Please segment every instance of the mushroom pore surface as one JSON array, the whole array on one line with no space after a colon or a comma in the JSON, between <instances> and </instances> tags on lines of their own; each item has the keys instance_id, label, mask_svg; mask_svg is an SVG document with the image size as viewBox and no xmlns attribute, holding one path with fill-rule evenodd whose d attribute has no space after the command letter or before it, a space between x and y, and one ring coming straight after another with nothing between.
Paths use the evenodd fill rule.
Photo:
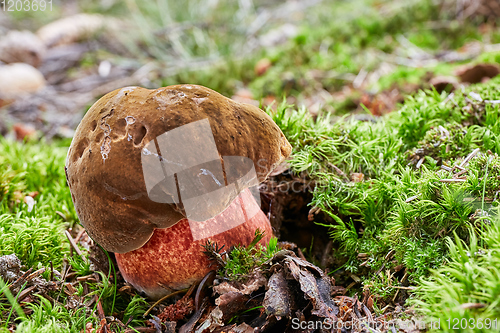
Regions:
<instances>
[{"instance_id":1,"label":"mushroom pore surface","mask_svg":"<svg viewBox=\"0 0 500 333\"><path fill-rule=\"evenodd\" d=\"M155 229L169 228L184 218L183 211L170 204L156 202L149 199L141 162L141 154L146 145L164 133L194 122L207 119L222 163L224 156L240 156L252 159L259 182L263 181L271 171L291 153L291 147L279 128L265 112L254 106L233 101L210 89L194 85L176 85L152 90L136 87L129 87L113 91L104 96L89 109L77 129L68 153L66 164L66 176L78 216L90 236L106 250L118 253L133 251L143 246L151 237Z\"/></svg>"}]
</instances>

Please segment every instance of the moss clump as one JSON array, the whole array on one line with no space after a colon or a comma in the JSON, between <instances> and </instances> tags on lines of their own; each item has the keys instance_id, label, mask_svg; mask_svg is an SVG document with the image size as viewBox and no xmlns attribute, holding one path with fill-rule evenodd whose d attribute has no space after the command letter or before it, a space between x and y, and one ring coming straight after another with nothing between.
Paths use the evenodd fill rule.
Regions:
<instances>
[{"instance_id":1,"label":"moss clump","mask_svg":"<svg viewBox=\"0 0 500 333\"><path fill-rule=\"evenodd\" d=\"M455 233L460 239L469 242L471 227L477 233L485 227L480 216L493 215L492 208L498 204L499 177L498 172L500 145L500 114L498 105L484 100L500 100L500 79L493 79L488 84L475 85L453 95L431 91L423 91L407 99L399 110L372 122L349 120L332 121L326 116L320 116L315 120L311 119L305 110L292 110L283 105L272 115L294 147L291 169L298 175L307 175L307 181L315 183L311 205L318 207L333 219L333 223L326 224L337 247L336 255L344 258L344 269L363 276L365 285L371 285L374 293L381 295L377 302L384 303L394 296L396 288L389 292L376 289L381 269L405 276L404 281L400 275L396 284L418 284L419 279L447 260L449 253L446 238Z\"/></svg>"},{"instance_id":2,"label":"moss clump","mask_svg":"<svg viewBox=\"0 0 500 333\"><path fill-rule=\"evenodd\" d=\"M456 235L446 239L449 255L446 265L432 272L431 276L420 281L420 285L411 303L415 305L419 311L425 315L427 320L436 322L440 321L440 331L451 332L498 332L500 317L499 297L500 293L500 233L499 222L497 218L485 231L479 233L480 240L476 236L476 232L471 229L468 243L464 242ZM460 326L462 319L468 324Z\"/></svg>"},{"instance_id":3,"label":"moss clump","mask_svg":"<svg viewBox=\"0 0 500 333\"><path fill-rule=\"evenodd\" d=\"M480 142L473 135L473 133L467 131L466 127L460 124L451 124L446 128L441 125L430 128L425 134L423 139L418 142L418 146L412 149L408 152L410 163L417 167L427 159L431 159L440 166L443 162L450 164L450 159L454 159L465 156L471 152Z\"/></svg>"},{"instance_id":4,"label":"moss clump","mask_svg":"<svg viewBox=\"0 0 500 333\"><path fill-rule=\"evenodd\" d=\"M264 233L257 229L255 233L255 239L247 246L236 246L227 252L223 252L223 247L219 248L217 244L209 241L204 245L206 254L217 263L221 267L218 272L218 274L221 278L233 281L244 280L257 267L261 266L278 252L279 248L277 242L277 238L272 237L266 247L256 243L258 243L264 237Z\"/></svg>"}]
</instances>

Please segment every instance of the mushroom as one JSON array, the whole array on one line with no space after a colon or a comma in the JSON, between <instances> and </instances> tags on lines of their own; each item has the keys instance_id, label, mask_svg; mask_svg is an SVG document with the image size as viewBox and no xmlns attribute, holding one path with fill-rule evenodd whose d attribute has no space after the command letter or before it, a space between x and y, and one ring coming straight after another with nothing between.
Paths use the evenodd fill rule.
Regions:
<instances>
[{"instance_id":1,"label":"mushroom","mask_svg":"<svg viewBox=\"0 0 500 333\"><path fill-rule=\"evenodd\" d=\"M100 99L91 107L78 126L67 156L66 174L76 211L88 234L107 251L115 252L119 268L126 281L152 298L159 298L169 293L189 286L202 278L211 268L201 246L209 240L227 248L238 244L247 245L253 240L257 227L266 233L265 242L271 237L272 231L268 219L260 209L257 186L291 153L291 147L279 128L266 113L254 106L233 101L208 88L194 85L178 85L151 90L137 87L129 87L113 91Z\"/></svg>"}]
</instances>

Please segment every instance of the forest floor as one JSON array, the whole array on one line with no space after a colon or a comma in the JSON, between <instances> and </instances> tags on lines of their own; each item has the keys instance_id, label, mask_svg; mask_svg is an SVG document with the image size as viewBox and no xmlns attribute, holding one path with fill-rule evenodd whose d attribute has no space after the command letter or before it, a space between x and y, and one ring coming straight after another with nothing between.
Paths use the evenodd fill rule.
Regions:
<instances>
[{"instance_id":1,"label":"forest floor","mask_svg":"<svg viewBox=\"0 0 500 333\"><path fill-rule=\"evenodd\" d=\"M6 10L0 11L0 332L255 332L329 332L333 321L342 332L407 332L428 331L498 332L500 313L500 221L497 213L500 189L500 31L500 9L494 0L440 1L246 1L109 1L44 2L46 10ZM64 172L67 151L75 130L86 111L102 94L131 84L151 88L183 83L204 85L238 101L261 106L273 118L294 148L290 159L261 186L262 210L269 216L276 238L265 249L257 246L232 250L217 272L216 287L205 283L156 303L140 295L124 281L116 267L114 255L98 248L79 223ZM193 301L208 288L213 288L205 304ZM224 283L238 290L229 296L224 291ZM26 63L19 69L9 63Z\"/></svg>"}]
</instances>

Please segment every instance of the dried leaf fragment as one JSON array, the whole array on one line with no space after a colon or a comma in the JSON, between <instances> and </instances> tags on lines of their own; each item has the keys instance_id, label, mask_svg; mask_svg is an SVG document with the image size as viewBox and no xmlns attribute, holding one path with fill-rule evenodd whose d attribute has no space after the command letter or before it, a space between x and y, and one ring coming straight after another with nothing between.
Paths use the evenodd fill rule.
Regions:
<instances>
[{"instance_id":1,"label":"dried leaf fragment","mask_svg":"<svg viewBox=\"0 0 500 333\"><path fill-rule=\"evenodd\" d=\"M311 313L320 317L329 318L336 320L339 309L333 302L330 296L332 287L329 279L319 268L308 262L301 259L290 256L286 256L285 261L285 265L293 277L299 282L301 290L305 293L305 297L310 300L313 306Z\"/></svg>"},{"instance_id":2,"label":"dried leaf fragment","mask_svg":"<svg viewBox=\"0 0 500 333\"><path fill-rule=\"evenodd\" d=\"M265 295L263 306L265 310L267 315L273 315L277 317L290 317L291 313L291 308L292 296L291 296L287 281L285 279L284 270L280 270L280 271L273 274L270 278L268 282L268 290Z\"/></svg>"}]
</instances>

